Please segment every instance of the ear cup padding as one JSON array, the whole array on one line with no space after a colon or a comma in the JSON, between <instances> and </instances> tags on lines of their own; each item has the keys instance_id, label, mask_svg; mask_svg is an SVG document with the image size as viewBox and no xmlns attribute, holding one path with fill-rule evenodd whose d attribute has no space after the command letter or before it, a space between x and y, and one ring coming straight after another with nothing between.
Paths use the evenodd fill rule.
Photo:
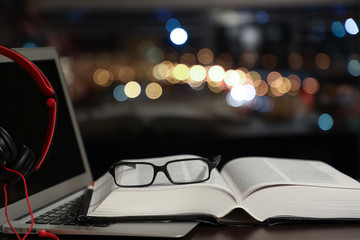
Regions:
<instances>
[{"instance_id":1,"label":"ear cup padding","mask_svg":"<svg viewBox=\"0 0 360 240\"><path fill-rule=\"evenodd\" d=\"M19 172L26 177L30 174L34 164L35 160L35 154L26 146L21 146L18 150L18 157L13 165L9 166L8 168ZM4 169L0 169L0 182L5 182L13 184L14 183L18 181L21 177L17 174L9 172Z\"/></svg>"},{"instance_id":2,"label":"ear cup padding","mask_svg":"<svg viewBox=\"0 0 360 240\"><path fill-rule=\"evenodd\" d=\"M4 129L0 127L0 146L2 149L2 153L0 157L0 161L1 160L7 164L7 166L13 164L17 155L17 148L14 141L8 133ZM1 159L2 157L5 159Z\"/></svg>"}]
</instances>

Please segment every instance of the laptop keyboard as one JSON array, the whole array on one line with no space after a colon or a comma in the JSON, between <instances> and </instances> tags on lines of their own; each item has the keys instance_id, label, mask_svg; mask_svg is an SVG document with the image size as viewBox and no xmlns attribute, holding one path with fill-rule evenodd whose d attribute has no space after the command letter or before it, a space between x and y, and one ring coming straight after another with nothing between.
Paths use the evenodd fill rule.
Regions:
<instances>
[{"instance_id":1,"label":"laptop keyboard","mask_svg":"<svg viewBox=\"0 0 360 240\"><path fill-rule=\"evenodd\" d=\"M81 196L73 200L64 204L41 215L35 218L34 219L34 223L39 224L63 225L84 226L90 226L105 227L111 224L106 223L100 223L83 222L79 222L78 217L80 210L82 202L83 196ZM31 224L31 220L26 223Z\"/></svg>"}]
</instances>

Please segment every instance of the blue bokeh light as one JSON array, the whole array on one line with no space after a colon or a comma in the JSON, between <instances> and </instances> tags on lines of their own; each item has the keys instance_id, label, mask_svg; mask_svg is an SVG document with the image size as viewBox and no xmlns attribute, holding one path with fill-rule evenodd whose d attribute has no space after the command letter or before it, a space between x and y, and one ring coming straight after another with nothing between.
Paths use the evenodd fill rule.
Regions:
<instances>
[{"instance_id":1,"label":"blue bokeh light","mask_svg":"<svg viewBox=\"0 0 360 240\"><path fill-rule=\"evenodd\" d=\"M173 18L169 19L166 23L166 28L168 32L170 32L176 28L180 28L180 23L177 19Z\"/></svg>"},{"instance_id":2,"label":"blue bokeh light","mask_svg":"<svg viewBox=\"0 0 360 240\"><path fill-rule=\"evenodd\" d=\"M113 91L113 95L116 100L120 102L123 102L127 100L128 98L124 91L125 87L124 85L119 85L115 87Z\"/></svg>"},{"instance_id":3,"label":"blue bokeh light","mask_svg":"<svg viewBox=\"0 0 360 240\"><path fill-rule=\"evenodd\" d=\"M269 22L270 17L269 14L265 11L258 11L255 16L256 21L261 24L265 24Z\"/></svg>"},{"instance_id":4,"label":"blue bokeh light","mask_svg":"<svg viewBox=\"0 0 360 240\"><path fill-rule=\"evenodd\" d=\"M340 38L344 37L346 33L343 24L340 23L342 22L336 21L332 23L331 28L332 32L335 36Z\"/></svg>"},{"instance_id":5,"label":"blue bokeh light","mask_svg":"<svg viewBox=\"0 0 360 240\"><path fill-rule=\"evenodd\" d=\"M318 124L319 128L325 131L326 131L330 130L333 126L334 122L332 117L330 117L332 116L326 113L322 113L318 119Z\"/></svg>"},{"instance_id":6,"label":"blue bokeh light","mask_svg":"<svg viewBox=\"0 0 360 240\"><path fill-rule=\"evenodd\" d=\"M348 33L352 35L356 35L359 31L359 29L356 23L353 18L348 18L345 23L345 28Z\"/></svg>"}]
</instances>

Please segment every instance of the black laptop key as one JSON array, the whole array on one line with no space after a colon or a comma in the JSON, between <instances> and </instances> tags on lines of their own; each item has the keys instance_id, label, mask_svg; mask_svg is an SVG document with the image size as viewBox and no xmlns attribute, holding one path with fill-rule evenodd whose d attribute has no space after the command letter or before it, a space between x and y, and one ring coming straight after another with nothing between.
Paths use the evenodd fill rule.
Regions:
<instances>
[{"instance_id":1,"label":"black laptop key","mask_svg":"<svg viewBox=\"0 0 360 240\"><path fill-rule=\"evenodd\" d=\"M82 197L79 197L79 198L57 207L35 218L34 219L34 223L39 224L45 224L64 225L78 225L82 224L77 219L78 213L79 213L82 201ZM26 223L31 224L31 220Z\"/></svg>"}]
</instances>

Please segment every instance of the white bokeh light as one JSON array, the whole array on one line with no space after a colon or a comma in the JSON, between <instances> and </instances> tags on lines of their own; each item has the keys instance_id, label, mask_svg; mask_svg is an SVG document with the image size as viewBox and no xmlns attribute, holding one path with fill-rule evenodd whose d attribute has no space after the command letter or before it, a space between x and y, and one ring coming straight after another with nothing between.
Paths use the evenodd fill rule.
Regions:
<instances>
[{"instance_id":1,"label":"white bokeh light","mask_svg":"<svg viewBox=\"0 0 360 240\"><path fill-rule=\"evenodd\" d=\"M171 31L170 35L170 39L173 43L177 45L181 45L185 43L186 42L188 38L188 34L187 33L184 29L180 28L175 28L175 29Z\"/></svg>"}]
</instances>

